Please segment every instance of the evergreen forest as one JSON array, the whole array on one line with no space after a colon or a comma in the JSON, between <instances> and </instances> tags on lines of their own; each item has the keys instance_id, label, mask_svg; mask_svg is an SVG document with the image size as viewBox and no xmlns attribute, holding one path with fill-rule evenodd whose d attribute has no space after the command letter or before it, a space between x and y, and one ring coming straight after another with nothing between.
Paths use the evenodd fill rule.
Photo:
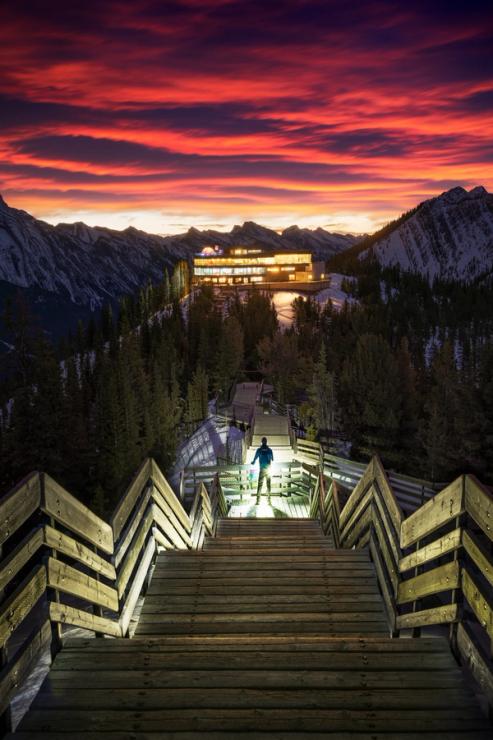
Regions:
<instances>
[{"instance_id":1,"label":"evergreen forest","mask_svg":"<svg viewBox=\"0 0 493 740\"><path fill-rule=\"evenodd\" d=\"M331 450L363 462L378 452L387 468L437 482L446 482L461 472L474 472L485 482L493 484L493 285L434 282L394 269L383 269L369 260L342 281L348 298L341 310L310 298L296 298L292 327L281 330L270 297L257 290L219 305L209 287L189 294L188 264L180 261L158 286L149 284L135 296L123 298L116 312L106 305L99 316L55 348L37 328L35 320L19 296L9 307L3 319L10 331L14 348L8 355L8 366L0 384L0 489L2 494L33 469L47 471L69 490L101 513L110 510L142 460L151 454L165 471L171 467L178 445L208 416L211 402L226 403L236 380L264 377L275 386L278 402L297 405L297 420L311 438L324 440Z\"/></svg>"}]
</instances>

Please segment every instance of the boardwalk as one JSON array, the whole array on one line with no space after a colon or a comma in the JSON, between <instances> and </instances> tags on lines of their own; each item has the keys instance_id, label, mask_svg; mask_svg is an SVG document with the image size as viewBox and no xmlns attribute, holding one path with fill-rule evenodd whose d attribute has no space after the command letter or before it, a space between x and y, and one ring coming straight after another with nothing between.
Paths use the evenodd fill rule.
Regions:
<instances>
[{"instance_id":1,"label":"boardwalk","mask_svg":"<svg viewBox=\"0 0 493 740\"><path fill-rule=\"evenodd\" d=\"M489 723L481 714L445 639L391 640L373 566L366 550L333 550L315 520L222 520L216 537L206 539L203 551L169 551L159 556L134 639L73 640L58 654L48 677L14 738L19 740L104 739L161 740L203 738L230 740L240 737L273 739L330 738L369 740L465 739L485 740L491 736Z\"/></svg>"}]
</instances>

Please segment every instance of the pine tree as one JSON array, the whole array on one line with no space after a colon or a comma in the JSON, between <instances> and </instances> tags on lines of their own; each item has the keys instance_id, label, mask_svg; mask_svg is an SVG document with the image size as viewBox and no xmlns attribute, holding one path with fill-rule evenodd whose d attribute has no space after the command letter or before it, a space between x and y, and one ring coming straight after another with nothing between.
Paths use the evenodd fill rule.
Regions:
<instances>
[{"instance_id":1,"label":"pine tree","mask_svg":"<svg viewBox=\"0 0 493 740\"><path fill-rule=\"evenodd\" d=\"M318 430L334 430L335 424L336 401L334 375L327 370L326 350L324 342L322 343L318 361L314 367L312 379L312 383L308 390L308 394L313 408L313 417Z\"/></svg>"}]
</instances>

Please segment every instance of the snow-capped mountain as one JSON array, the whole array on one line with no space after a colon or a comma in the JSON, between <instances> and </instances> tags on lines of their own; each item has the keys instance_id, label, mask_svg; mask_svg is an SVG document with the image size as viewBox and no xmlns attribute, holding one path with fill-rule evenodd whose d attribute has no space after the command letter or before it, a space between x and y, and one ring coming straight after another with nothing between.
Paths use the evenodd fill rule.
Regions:
<instances>
[{"instance_id":1,"label":"snow-capped mountain","mask_svg":"<svg viewBox=\"0 0 493 740\"><path fill-rule=\"evenodd\" d=\"M360 259L368 256L371 250L382 266L399 265L403 270L417 272L427 277L431 281L437 277L444 279L470 281L486 276L493 271L493 196L482 187L476 187L469 192L460 187L455 187L437 197L424 202L406 218L401 218L394 229L386 227L381 236L377 233L370 238L371 246L360 253Z\"/></svg>"},{"instance_id":2,"label":"snow-capped mountain","mask_svg":"<svg viewBox=\"0 0 493 740\"><path fill-rule=\"evenodd\" d=\"M312 251L322 260L356 243L356 237L329 233L320 228L314 231L293 226L281 234L251 222L235 227L229 232L189 230L186 234L166 237L148 234L134 228L118 231L100 227L90 227L82 223L50 225L21 210L10 208L0 196L0 316L2 312L2 304L20 288L44 328L60 336L79 319L86 319L106 301L117 301L120 296L134 292L150 280L155 283L161 280L166 269L170 269L179 259L189 259L205 245L218 244L224 247L236 245L257 245L268 249L287 250L303 249Z\"/></svg>"},{"instance_id":3,"label":"snow-capped mountain","mask_svg":"<svg viewBox=\"0 0 493 740\"><path fill-rule=\"evenodd\" d=\"M148 280L156 282L162 279L164 270L172 265L180 258L189 256L187 248L169 244L163 237L150 235L132 228L119 232L104 228L89 227L82 223L50 225L36 219L25 212L9 208L0 197L0 280L23 288L34 287L50 293L55 293L75 304L89 307L92 311L99 308L105 300L135 291Z\"/></svg>"}]
</instances>

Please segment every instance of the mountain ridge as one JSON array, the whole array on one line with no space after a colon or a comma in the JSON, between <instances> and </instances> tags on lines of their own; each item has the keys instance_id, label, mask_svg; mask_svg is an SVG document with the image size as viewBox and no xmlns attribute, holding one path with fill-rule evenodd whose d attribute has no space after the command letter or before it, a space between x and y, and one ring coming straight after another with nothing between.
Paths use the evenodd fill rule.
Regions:
<instances>
[{"instance_id":1,"label":"mountain ridge","mask_svg":"<svg viewBox=\"0 0 493 740\"><path fill-rule=\"evenodd\" d=\"M426 200L371 237L357 249L361 260L373 256L384 267L399 266L402 270L420 273L432 283L435 278L471 282L493 272L493 196L482 186L477 186L468 191L461 187L455 187L434 198Z\"/></svg>"},{"instance_id":2,"label":"mountain ridge","mask_svg":"<svg viewBox=\"0 0 493 740\"><path fill-rule=\"evenodd\" d=\"M54 226L37 219L27 212L10 207L0 194L0 314L7 298L12 296L13 287L24 291L29 303L35 303L37 313L41 314L44 328L50 328L50 323L64 324L53 313L67 310L67 325L71 325L71 314L74 319L98 311L107 300L116 303L122 295L134 293L149 281L157 284L179 259L191 260L194 253L211 243L226 247L240 243L246 246L259 245L266 249L309 250L320 259L326 259L353 244L357 238L350 235L333 234L324 230L288 229L281 234L250 221L236 226L229 232L192 229L183 234L168 236L150 234L131 226L122 231L96 226L89 226L83 222L61 223Z\"/></svg>"}]
</instances>

